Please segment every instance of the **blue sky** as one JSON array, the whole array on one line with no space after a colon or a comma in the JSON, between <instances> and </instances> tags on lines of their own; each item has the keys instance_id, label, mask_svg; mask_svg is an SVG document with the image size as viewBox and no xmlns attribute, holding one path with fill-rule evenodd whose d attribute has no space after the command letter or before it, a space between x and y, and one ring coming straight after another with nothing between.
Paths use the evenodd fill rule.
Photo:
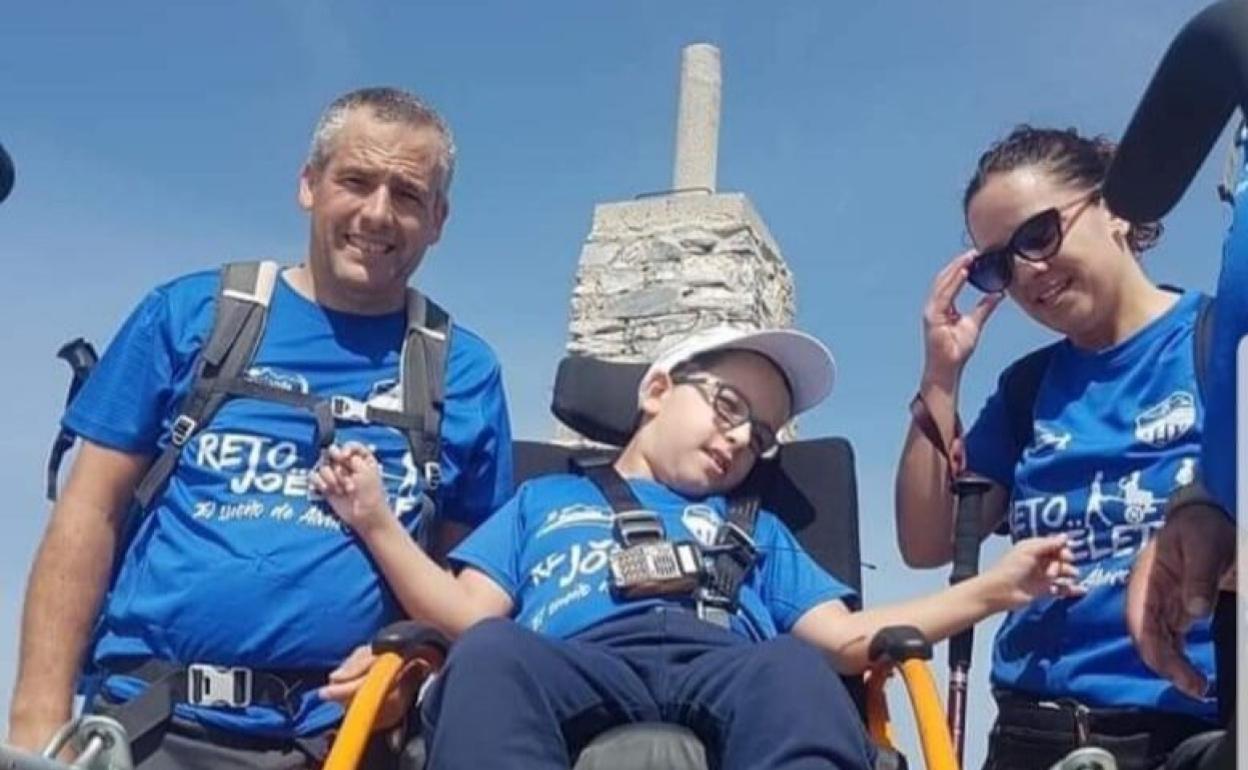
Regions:
<instances>
[{"instance_id":1,"label":"blue sky","mask_svg":"<svg viewBox=\"0 0 1248 770\"><path fill-rule=\"evenodd\" d=\"M891 478L921 364L919 309L934 273L966 243L958 203L968 172L987 143L1022 121L1119 134L1167 41L1201 3L1166 0L1054 0L1046 3L920 2L858 3L570 2L228 2L25 3L7 10L0 32L0 135L18 162L17 189L0 210L0 254L7 272L0 321L8 331L0 347L11 374L0 401L0 484L9 491L6 536L0 542L0 716L7 721L22 586L48 511L41 497L44 465L68 374L52 354L68 338L83 334L103 344L140 295L160 280L229 259L271 257L294 263L302 257L306 223L294 202L296 176L316 114L334 95L359 85L394 84L421 92L443 111L455 129L460 155L448 229L415 280L493 344L503 362L516 434L546 438L553 426L546 410L555 366L564 346L573 273L594 205L669 186L680 47L709 41L723 50L724 82L719 188L747 192L778 240L797 281L798 324L830 344L841 365L837 393L802 424L803 435L846 434L858 449L862 513L867 601L877 603L938 588L945 573L909 573L898 564L892 519ZM1210 290L1226 215L1214 196L1220 152L1170 219L1162 244L1145 259L1157 280ZM964 381L964 417L972 417L1002 366L1048 337L1009 305L996 314ZM968 767L978 765L991 711L984 681L991 622L979 630Z\"/></svg>"}]
</instances>

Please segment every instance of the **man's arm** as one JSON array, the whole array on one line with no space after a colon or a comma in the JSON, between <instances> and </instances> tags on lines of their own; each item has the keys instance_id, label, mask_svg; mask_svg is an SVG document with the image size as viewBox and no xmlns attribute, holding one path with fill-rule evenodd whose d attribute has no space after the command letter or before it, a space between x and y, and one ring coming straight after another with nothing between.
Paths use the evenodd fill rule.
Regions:
<instances>
[{"instance_id":1,"label":"man's arm","mask_svg":"<svg viewBox=\"0 0 1248 770\"><path fill-rule=\"evenodd\" d=\"M24 605L17 680L12 701L9 731L10 743L28 749L39 749L70 716L77 673L110 576L119 532L135 488L151 460L146 456L118 451L84 440L53 512L30 573Z\"/></svg>"},{"instance_id":2,"label":"man's arm","mask_svg":"<svg viewBox=\"0 0 1248 770\"><path fill-rule=\"evenodd\" d=\"M873 637L883 628L896 625L914 625L932 644L943 640L993 614L1023 605L1037 597L1053 594L1074 595L1081 591L1068 583L1076 574L1064 536L1059 535L1022 541L989 570L935 594L895 604L852 613L841 601L824 602L808 610L793 627L794 635L819 647L829 655L834 666L843 673L859 673L869 666L868 648Z\"/></svg>"},{"instance_id":3,"label":"man's arm","mask_svg":"<svg viewBox=\"0 0 1248 770\"><path fill-rule=\"evenodd\" d=\"M1192 489L1196 495L1168 513L1164 526L1136 559L1129 584L1126 609L1128 628L1144 662L1160 675L1172 681L1180 690L1194 698L1204 698L1207 684L1204 676L1192 665L1185 652L1185 637L1192 624L1212 612L1221 580L1233 577L1236 536L1235 528L1228 516L1198 489Z\"/></svg>"}]
</instances>

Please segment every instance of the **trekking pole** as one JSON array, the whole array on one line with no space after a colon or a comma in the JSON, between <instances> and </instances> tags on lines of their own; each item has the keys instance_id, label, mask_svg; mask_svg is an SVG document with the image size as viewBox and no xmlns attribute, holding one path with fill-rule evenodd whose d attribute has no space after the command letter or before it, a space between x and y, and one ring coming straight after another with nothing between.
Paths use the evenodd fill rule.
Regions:
<instances>
[{"instance_id":1,"label":"trekking pole","mask_svg":"<svg viewBox=\"0 0 1248 770\"><path fill-rule=\"evenodd\" d=\"M958 476L953 484L957 505L954 539L954 561L949 583L954 585L978 574L982 526L983 495L990 487L991 481L976 475L967 473ZM947 718L959 766L963 764L968 682L973 647L974 627L972 626L950 638L948 645L949 660L948 705Z\"/></svg>"},{"instance_id":2,"label":"trekking pole","mask_svg":"<svg viewBox=\"0 0 1248 770\"><path fill-rule=\"evenodd\" d=\"M98 360L98 356L93 346L81 337L64 344L58 351L57 356L67 362L72 370L72 378L66 399L66 407L70 404L81 388ZM75 438L74 434L63 427L55 438L48 462L46 496L49 501L55 501L57 493L58 473L63 456L73 445Z\"/></svg>"}]
</instances>

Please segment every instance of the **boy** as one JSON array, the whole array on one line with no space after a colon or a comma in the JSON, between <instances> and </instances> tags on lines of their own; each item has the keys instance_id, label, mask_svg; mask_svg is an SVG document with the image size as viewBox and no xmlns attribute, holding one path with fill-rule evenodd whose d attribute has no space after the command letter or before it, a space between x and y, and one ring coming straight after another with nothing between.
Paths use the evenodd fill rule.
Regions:
<instances>
[{"instance_id":1,"label":"boy","mask_svg":"<svg viewBox=\"0 0 1248 770\"><path fill-rule=\"evenodd\" d=\"M705 742L713 765L725 768L870 767L872 750L837 673L865 670L869 640L884 625L914 624L931 640L940 640L983 618L1050 593L1070 593L1073 568L1062 537L1028 540L989 571L930 598L851 613L852 592L815 564L775 515L760 510L754 528L755 557L740 588L736 611L720 619L701 611L698 588L631 585L621 556L637 547L632 517L613 515L608 497L633 496L667 543L694 542L712 552L727 519L725 494L742 482L758 458L768 456L784 423L820 402L832 388L833 362L827 349L813 337L793 331L748 332L722 327L692 334L654 362L640 383L638 428L603 482L598 476L554 475L530 482L450 555L458 573L444 572L406 537L399 537L368 451L358 445L331 448L313 483L369 549L406 611L456 639L447 666L422 707L430 767L567 768L594 735L619 723L662 720L687 725ZM346 696L355 689L341 671L333 694Z\"/></svg>"}]
</instances>

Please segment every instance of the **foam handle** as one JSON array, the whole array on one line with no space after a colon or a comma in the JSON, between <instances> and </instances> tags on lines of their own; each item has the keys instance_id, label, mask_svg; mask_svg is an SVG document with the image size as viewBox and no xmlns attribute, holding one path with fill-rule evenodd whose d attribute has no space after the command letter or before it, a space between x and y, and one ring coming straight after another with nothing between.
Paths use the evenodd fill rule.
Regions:
<instances>
[{"instance_id":1,"label":"foam handle","mask_svg":"<svg viewBox=\"0 0 1248 770\"><path fill-rule=\"evenodd\" d=\"M1105 198L1111 209L1126 219L1137 222L1155 221L1170 211L1184 193L1236 107L1243 105L1248 83L1248 3L1244 0L1220 0L1194 16L1172 41L1147 88L1126 131L1104 185Z\"/></svg>"}]
</instances>

